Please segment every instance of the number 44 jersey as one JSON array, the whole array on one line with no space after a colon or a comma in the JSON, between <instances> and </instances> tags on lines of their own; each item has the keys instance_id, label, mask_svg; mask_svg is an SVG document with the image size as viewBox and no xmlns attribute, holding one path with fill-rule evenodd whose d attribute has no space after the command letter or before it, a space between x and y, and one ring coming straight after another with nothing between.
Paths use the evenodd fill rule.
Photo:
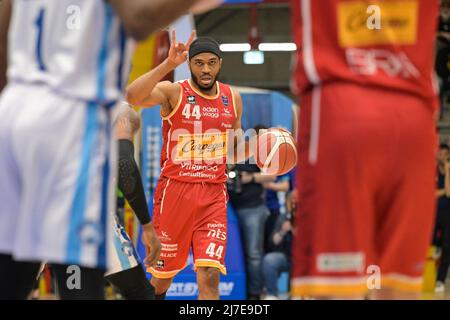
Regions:
<instances>
[{"instance_id":1,"label":"number 44 jersey","mask_svg":"<svg viewBox=\"0 0 450 320\"><path fill-rule=\"evenodd\" d=\"M216 96L206 96L196 90L190 79L179 82L181 89L178 103L167 117L163 117L163 138L164 142L161 159L162 175L168 178L185 182L225 183L226 179L226 161L230 140L229 136L236 120L236 113L233 89L229 86L217 82L218 90Z\"/></svg>"}]
</instances>

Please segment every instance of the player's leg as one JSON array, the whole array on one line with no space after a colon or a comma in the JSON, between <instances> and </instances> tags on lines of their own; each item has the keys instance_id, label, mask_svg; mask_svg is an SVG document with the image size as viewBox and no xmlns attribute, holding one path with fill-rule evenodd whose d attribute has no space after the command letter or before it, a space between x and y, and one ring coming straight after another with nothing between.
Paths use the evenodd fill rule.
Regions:
<instances>
[{"instance_id":1,"label":"player's leg","mask_svg":"<svg viewBox=\"0 0 450 320\"><path fill-rule=\"evenodd\" d=\"M226 249L226 240L228 235L227 220L227 197L226 186L222 184L201 184L195 194L197 203L196 219L194 223L194 231L192 239L192 243L194 259L194 268L197 273L197 279L199 291L199 300L215 300L219 299L219 287L220 273L226 275L225 259ZM263 231L264 225L261 226Z\"/></svg>"},{"instance_id":2,"label":"player's leg","mask_svg":"<svg viewBox=\"0 0 450 320\"><path fill-rule=\"evenodd\" d=\"M197 267L197 281L199 292L198 300L219 300L219 292L220 274L220 270L215 267Z\"/></svg>"},{"instance_id":3,"label":"player's leg","mask_svg":"<svg viewBox=\"0 0 450 320\"><path fill-rule=\"evenodd\" d=\"M442 222L442 248L439 266L438 269L436 281L436 286L437 292L441 291L441 292L445 290L445 284L450 264L450 215L448 211Z\"/></svg>"},{"instance_id":4,"label":"player's leg","mask_svg":"<svg viewBox=\"0 0 450 320\"><path fill-rule=\"evenodd\" d=\"M280 215L280 209L276 208L278 209L269 209L270 213L270 214L265 223L264 238L264 252L267 253L271 251L270 245L271 241L270 238L273 233L276 223Z\"/></svg>"},{"instance_id":5,"label":"player's leg","mask_svg":"<svg viewBox=\"0 0 450 320\"><path fill-rule=\"evenodd\" d=\"M195 202L191 197L196 194L197 189L195 184L181 182L170 179L161 176L155 191L153 211L153 221L155 229L161 242L161 255L156 265L147 269L152 275L151 284L154 288L155 292L155 299L160 300L164 299L165 295L171 284L174 278L186 265L186 261L189 255L189 251L192 238L193 222L193 204Z\"/></svg>"},{"instance_id":6,"label":"player's leg","mask_svg":"<svg viewBox=\"0 0 450 320\"><path fill-rule=\"evenodd\" d=\"M106 276L106 279L115 287L126 300L154 300L155 296L154 287L152 287L146 277L145 272L141 265L138 265L133 268L129 269L113 274Z\"/></svg>"},{"instance_id":7,"label":"player's leg","mask_svg":"<svg viewBox=\"0 0 450 320\"><path fill-rule=\"evenodd\" d=\"M294 227L292 282L292 296L299 297L361 299L365 297L369 290L367 283L367 267L375 262L373 238L374 234L373 228L374 214L373 202L377 183L385 168L384 155L391 139L389 133L379 129L381 124L389 109L377 110L368 105L371 100L376 102L376 93L367 99L360 93L361 88L337 84L318 87L302 97L302 112L299 135L299 165L298 184L299 204Z\"/></svg>"},{"instance_id":8,"label":"player's leg","mask_svg":"<svg viewBox=\"0 0 450 320\"><path fill-rule=\"evenodd\" d=\"M54 272L56 281L58 295L61 300L102 300L105 298L104 285L104 276L105 270L98 268L90 268L64 264L50 264Z\"/></svg>"},{"instance_id":9,"label":"player's leg","mask_svg":"<svg viewBox=\"0 0 450 320\"><path fill-rule=\"evenodd\" d=\"M264 285L267 290L267 296L275 297L278 298L278 280L281 272L289 272L289 262L287 257L284 253L280 252L270 252L264 256L262 265L263 273Z\"/></svg>"},{"instance_id":10,"label":"player's leg","mask_svg":"<svg viewBox=\"0 0 450 320\"><path fill-rule=\"evenodd\" d=\"M14 260L11 254L14 249L17 229L17 225L21 208L21 174L14 153L12 134L13 127L19 116L23 111L23 104L27 102L23 99L24 89L22 86L13 86L11 85L4 90L0 102L0 170L1 174L0 185L0 201L2 204L0 211L0 273L2 276L0 283L0 299L26 299L31 291L39 268L39 263L29 262L19 262ZM17 103L19 96L20 104Z\"/></svg>"},{"instance_id":11,"label":"player's leg","mask_svg":"<svg viewBox=\"0 0 450 320\"><path fill-rule=\"evenodd\" d=\"M12 300L19 299L23 300L28 298L32 290L38 274L41 263L35 262L37 263L29 262L20 262L14 261L11 255L6 255L0 254L0 274L2 278L0 282L0 300Z\"/></svg>"},{"instance_id":12,"label":"player's leg","mask_svg":"<svg viewBox=\"0 0 450 320\"><path fill-rule=\"evenodd\" d=\"M31 103L27 113L22 114L14 127L13 137L16 157L20 156L19 164L23 176L22 197L22 205L17 227L14 255L19 260L44 260L54 264L69 265L79 265L87 268L86 275L93 280L88 282L103 290L104 280L95 276L99 270L105 270L107 266L106 245L107 239L111 234L109 212L114 210L112 182L114 172L111 148L111 135L110 110L105 106L77 101L58 96L45 87L27 88L24 94L41 103L38 109Z\"/></svg>"},{"instance_id":13,"label":"player's leg","mask_svg":"<svg viewBox=\"0 0 450 320\"><path fill-rule=\"evenodd\" d=\"M375 242L381 276L381 290L374 290L372 298L385 299L408 299L419 298L422 290L423 274L427 251L432 234L436 201L435 196L435 161L436 141L435 128L432 111L426 103L414 97L395 93L391 99L385 100L392 105L392 115L386 124L393 128L392 135L395 139L387 156L391 164L380 185L376 200L376 224Z\"/></svg>"},{"instance_id":14,"label":"player's leg","mask_svg":"<svg viewBox=\"0 0 450 320\"><path fill-rule=\"evenodd\" d=\"M105 277L121 294L126 300L154 300L154 290L148 281L139 256L136 251L130 238L123 227L119 222L117 217L114 218L114 234L113 243L109 245L109 252L111 267Z\"/></svg>"},{"instance_id":15,"label":"player's leg","mask_svg":"<svg viewBox=\"0 0 450 320\"><path fill-rule=\"evenodd\" d=\"M438 210L437 214L435 215L434 232L433 230L432 245L434 246L440 250L442 247L442 243L443 225L444 215L448 214L447 213L447 212L442 210Z\"/></svg>"},{"instance_id":16,"label":"player's leg","mask_svg":"<svg viewBox=\"0 0 450 320\"><path fill-rule=\"evenodd\" d=\"M239 209L236 211L243 240L245 254L248 288L248 294L251 299L259 299L262 293L263 287L262 262L264 251L264 232L266 220L269 215L269 211L265 205L261 205L256 207Z\"/></svg>"},{"instance_id":17,"label":"player's leg","mask_svg":"<svg viewBox=\"0 0 450 320\"><path fill-rule=\"evenodd\" d=\"M155 276L153 276L150 282L154 289L155 295L155 299L158 300L164 300L166 296L166 294L170 287L173 281L174 277L164 278L158 278Z\"/></svg>"}]
</instances>

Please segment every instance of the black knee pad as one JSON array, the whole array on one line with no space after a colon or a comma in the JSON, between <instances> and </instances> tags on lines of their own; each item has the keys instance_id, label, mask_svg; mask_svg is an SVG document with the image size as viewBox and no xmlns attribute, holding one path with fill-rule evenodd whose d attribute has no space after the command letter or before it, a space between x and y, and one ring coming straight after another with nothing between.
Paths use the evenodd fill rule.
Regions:
<instances>
[{"instance_id":1,"label":"black knee pad","mask_svg":"<svg viewBox=\"0 0 450 320\"><path fill-rule=\"evenodd\" d=\"M147 279L146 275L141 265L135 267L127 270L122 271L118 273L107 276L106 278L121 294L126 300L154 300L155 298L154 289L151 285Z\"/></svg>"}]
</instances>

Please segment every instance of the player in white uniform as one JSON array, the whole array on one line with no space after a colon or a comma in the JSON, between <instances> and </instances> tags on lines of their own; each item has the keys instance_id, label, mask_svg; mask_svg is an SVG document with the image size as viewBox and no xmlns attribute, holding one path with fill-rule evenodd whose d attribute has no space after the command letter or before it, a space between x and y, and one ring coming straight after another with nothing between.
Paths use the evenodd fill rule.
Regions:
<instances>
[{"instance_id":1,"label":"player in white uniform","mask_svg":"<svg viewBox=\"0 0 450 320\"><path fill-rule=\"evenodd\" d=\"M3 0L0 14L3 18L11 16L9 24L3 22L0 26L8 30L8 83L1 93L0 104L0 204L0 275L8 275L0 280L0 298L27 298L39 268L39 262L46 260L58 267L60 274L65 274L67 265L76 264L82 266L81 290L68 290L67 298L102 298L103 275L107 266L106 241L111 229L108 212L114 211L114 187L111 180L115 171L111 157L111 108L121 97L125 69L123 65L126 43L125 31L139 41L157 28L166 25L198 1L192 0L153 0L148 2L133 0L36 0L32 1L20 0Z\"/></svg>"}]
</instances>

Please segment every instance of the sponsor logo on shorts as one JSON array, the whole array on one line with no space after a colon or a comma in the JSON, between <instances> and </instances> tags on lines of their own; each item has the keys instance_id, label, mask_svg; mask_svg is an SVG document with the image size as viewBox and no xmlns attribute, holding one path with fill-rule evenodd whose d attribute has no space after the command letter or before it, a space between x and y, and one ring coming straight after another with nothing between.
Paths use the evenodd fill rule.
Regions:
<instances>
[{"instance_id":1,"label":"sponsor logo on shorts","mask_svg":"<svg viewBox=\"0 0 450 320\"><path fill-rule=\"evenodd\" d=\"M225 228L225 224L221 223L208 223L207 226L207 228Z\"/></svg>"},{"instance_id":2,"label":"sponsor logo on shorts","mask_svg":"<svg viewBox=\"0 0 450 320\"><path fill-rule=\"evenodd\" d=\"M163 258L175 258L177 256L177 252L171 253L169 253L161 252L160 257Z\"/></svg>"},{"instance_id":3,"label":"sponsor logo on shorts","mask_svg":"<svg viewBox=\"0 0 450 320\"><path fill-rule=\"evenodd\" d=\"M379 45L411 45L417 43L418 15L418 0L380 1L370 1L370 6L367 1L356 0L341 2L338 5L338 27L339 43L343 48Z\"/></svg>"},{"instance_id":4,"label":"sponsor logo on shorts","mask_svg":"<svg viewBox=\"0 0 450 320\"><path fill-rule=\"evenodd\" d=\"M166 231L161 231L161 233L160 240L165 241L171 241L171 237L169 235Z\"/></svg>"},{"instance_id":5,"label":"sponsor logo on shorts","mask_svg":"<svg viewBox=\"0 0 450 320\"><path fill-rule=\"evenodd\" d=\"M358 252L350 252L348 253L325 253L317 255L317 270L320 272L354 272L363 273L365 264L365 257L364 253Z\"/></svg>"},{"instance_id":6,"label":"sponsor logo on shorts","mask_svg":"<svg viewBox=\"0 0 450 320\"><path fill-rule=\"evenodd\" d=\"M212 238L218 239L221 240L226 241L227 237L227 233L226 232L221 230L222 229L213 229L208 232L207 237Z\"/></svg>"},{"instance_id":7,"label":"sponsor logo on shorts","mask_svg":"<svg viewBox=\"0 0 450 320\"><path fill-rule=\"evenodd\" d=\"M165 263L164 260L158 260L156 264L156 268L160 268L160 269L164 268Z\"/></svg>"},{"instance_id":8,"label":"sponsor logo on shorts","mask_svg":"<svg viewBox=\"0 0 450 320\"><path fill-rule=\"evenodd\" d=\"M162 249L164 251L177 251L178 249L178 244L169 244L161 243Z\"/></svg>"}]
</instances>

